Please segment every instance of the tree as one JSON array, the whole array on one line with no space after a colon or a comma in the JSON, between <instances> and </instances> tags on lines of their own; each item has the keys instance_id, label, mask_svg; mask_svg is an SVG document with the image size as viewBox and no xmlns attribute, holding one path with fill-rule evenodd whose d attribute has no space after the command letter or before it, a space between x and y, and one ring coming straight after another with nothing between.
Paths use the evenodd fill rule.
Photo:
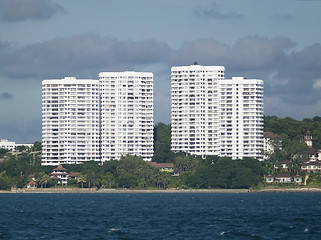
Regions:
<instances>
[{"instance_id":1,"label":"tree","mask_svg":"<svg viewBox=\"0 0 321 240\"><path fill-rule=\"evenodd\" d=\"M38 141L37 141L35 142L34 143L32 149L32 151L42 151L42 143Z\"/></svg>"},{"instance_id":2,"label":"tree","mask_svg":"<svg viewBox=\"0 0 321 240\"><path fill-rule=\"evenodd\" d=\"M184 157L182 154L178 154L174 160L174 162L176 169L177 172L180 173L194 170L201 162L202 160L201 161L200 157L194 156L187 154L186 153Z\"/></svg>"},{"instance_id":3,"label":"tree","mask_svg":"<svg viewBox=\"0 0 321 240\"><path fill-rule=\"evenodd\" d=\"M15 149L16 150L20 152L22 152L27 149L27 147L23 145L19 146L16 146Z\"/></svg>"},{"instance_id":4,"label":"tree","mask_svg":"<svg viewBox=\"0 0 321 240\"><path fill-rule=\"evenodd\" d=\"M50 176L48 174L42 173L40 177L39 181L41 188L46 188L48 183L50 180Z\"/></svg>"},{"instance_id":5,"label":"tree","mask_svg":"<svg viewBox=\"0 0 321 240\"><path fill-rule=\"evenodd\" d=\"M107 188L112 188L115 183L115 181L112 173L108 172L106 173L102 176L101 182L101 186L104 188L109 187Z\"/></svg>"},{"instance_id":6,"label":"tree","mask_svg":"<svg viewBox=\"0 0 321 240\"><path fill-rule=\"evenodd\" d=\"M196 188L248 188L257 184L262 180L262 177L265 173L264 168L260 162L255 159L233 160L229 158L219 158L218 161L212 164L203 164L197 167L195 171L185 174L185 183L189 186Z\"/></svg>"},{"instance_id":7,"label":"tree","mask_svg":"<svg viewBox=\"0 0 321 240\"><path fill-rule=\"evenodd\" d=\"M174 157L174 153L171 150L171 125L169 124L159 123L155 125L154 130L154 152L153 161L161 163L168 162L173 162Z\"/></svg>"},{"instance_id":8,"label":"tree","mask_svg":"<svg viewBox=\"0 0 321 240\"><path fill-rule=\"evenodd\" d=\"M5 171L4 171L0 173L0 190L9 190L11 188L12 184L12 179L9 178L11 177L8 177Z\"/></svg>"},{"instance_id":9,"label":"tree","mask_svg":"<svg viewBox=\"0 0 321 240\"><path fill-rule=\"evenodd\" d=\"M77 178L78 185L79 183L82 189L83 187L84 189L84 185L86 182L86 176L82 174Z\"/></svg>"},{"instance_id":10,"label":"tree","mask_svg":"<svg viewBox=\"0 0 321 240\"><path fill-rule=\"evenodd\" d=\"M1 148L0 149L0 158L3 158L7 153L8 151L9 153L9 150Z\"/></svg>"}]
</instances>

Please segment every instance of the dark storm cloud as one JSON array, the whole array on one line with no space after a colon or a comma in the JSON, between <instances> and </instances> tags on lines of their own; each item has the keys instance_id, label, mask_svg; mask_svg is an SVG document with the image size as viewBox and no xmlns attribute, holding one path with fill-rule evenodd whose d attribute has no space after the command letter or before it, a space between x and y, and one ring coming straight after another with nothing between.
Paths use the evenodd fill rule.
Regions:
<instances>
[{"instance_id":1,"label":"dark storm cloud","mask_svg":"<svg viewBox=\"0 0 321 240\"><path fill-rule=\"evenodd\" d=\"M244 16L238 13L234 12L221 12L220 8L218 4L212 4L212 5L205 7L200 7L200 6L195 9L194 14L197 17L205 19L209 19L226 20L240 20L244 18Z\"/></svg>"},{"instance_id":2,"label":"dark storm cloud","mask_svg":"<svg viewBox=\"0 0 321 240\"><path fill-rule=\"evenodd\" d=\"M316 102L320 97L321 92L319 88L314 87L314 82L321 79L321 44L315 44L305 48L301 51L295 51L291 52L288 56L287 61L282 62L282 65L278 68L278 73L275 77L275 79L281 79L283 83L281 88L276 84L274 87L273 92L280 94L284 101L293 103L302 104L312 104Z\"/></svg>"},{"instance_id":3,"label":"dark storm cloud","mask_svg":"<svg viewBox=\"0 0 321 240\"><path fill-rule=\"evenodd\" d=\"M274 97L290 104L313 104L320 100L320 90L321 83L315 81L321 80L321 47L319 43L298 51L293 51L296 44L289 39L284 37L265 38L258 36L253 36L240 39L232 46L225 45L213 39L200 39L184 43L179 49L172 49L165 43L156 40L136 41L123 41L113 38L108 38L90 34L59 38L41 43L30 45L17 49L10 47L9 43L0 42L0 74L8 78L37 79L60 78L66 76L86 77L97 78L98 72L103 71L144 70L148 65L161 64L169 68L174 65L190 65L196 61L202 65L222 65L226 67L227 77L242 76L249 78L259 78L265 80L265 96Z\"/></svg>"},{"instance_id":4,"label":"dark storm cloud","mask_svg":"<svg viewBox=\"0 0 321 240\"><path fill-rule=\"evenodd\" d=\"M57 4L53 4L48 0L0 0L0 19L4 21L10 22L21 21L29 19L39 20L42 19L47 19L51 17L55 14L64 11L62 7Z\"/></svg>"},{"instance_id":5,"label":"dark storm cloud","mask_svg":"<svg viewBox=\"0 0 321 240\"><path fill-rule=\"evenodd\" d=\"M9 138L7 137L10 136L9 139L17 142L18 143L33 143L40 140L41 141L41 127L38 127L42 124L41 120L42 121L41 117L37 118L30 118L32 119L25 118L21 117L23 118L13 118L9 120L11 121L2 121L0 125L0 129L1 137ZM40 139L39 138L40 135Z\"/></svg>"},{"instance_id":6,"label":"dark storm cloud","mask_svg":"<svg viewBox=\"0 0 321 240\"><path fill-rule=\"evenodd\" d=\"M0 93L0 100L5 99L12 99L13 97L13 95L12 94L7 92L2 92L4 93Z\"/></svg>"}]
</instances>

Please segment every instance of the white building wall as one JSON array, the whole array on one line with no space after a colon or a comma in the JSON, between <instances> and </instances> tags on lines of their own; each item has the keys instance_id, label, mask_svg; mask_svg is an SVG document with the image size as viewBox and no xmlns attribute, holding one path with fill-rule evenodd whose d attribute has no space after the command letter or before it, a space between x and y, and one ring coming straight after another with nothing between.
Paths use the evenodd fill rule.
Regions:
<instances>
[{"instance_id":1,"label":"white building wall","mask_svg":"<svg viewBox=\"0 0 321 240\"><path fill-rule=\"evenodd\" d=\"M171 72L171 97L172 101L171 106L171 132L172 136L171 149L175 152L184 152L199 156L214 155L231 157L233 159L241 159L245 157L253 157L261 160L263 157L263 81L258 79L245 79L241 77L235 77L231 79L224 79L225 75L225 68L221 66L208 66L192 65L190 66L172 67Z\"/></svg>"},{"instance_id":2,"label":"white building wall","mask_svg":"<svg viewBox=\"0 0 321 240\"><path fill-rule=\"evenodd\" d=\"M219 133L219 108L219 81L225 78L225 68L222 66L210 66L193 65L189 66L171 67L171 133L172 137L171 148L173 152L186 152L195 155L203 156L208 155L218 155L220 142Z\"/></svg>"},{"instance_id":3,"label":"white building wall","mask_svg":"<svg viewBox=\"0 0 321 240\"><path fill-rule=\"evenodd\" d=\"M245 157L251 157L263 160L263 137L264 133L263 128L263 81L258 79L246 79L242 77L234 77L231 79L220 80L220 105L219 109L220 113L220 124L221 146L220 156L226 156L235 159L241 159Z\"/></svg>"},{"instance_id":4,"label":"white building wall","mask_svg":"<svg viewBox=\"0 0 321 240\"><path fill-rule=\"evenodd\" d=\"M12 151L15 150L16 144L14 141L10 141L7 139L1 139L0 142L0 148L5 149Z\"/></svg>"},{"instance_id":5,"label":"white building wall","mask_svg":"<svg viewBox=\"0 0 321 240\"><path fill-rule=\"evenodd\" d=\"M154 112L153 77L153 73L145 72L140 72L127 71L123 72L102 72L99 74L101 101L101 158L102 162L114 159L120 159L121 156L132 155L142 156L145 161L150 161L153 155L153 135L154 121L153 123Z\"/></svg>"},{"instance_id":6,"label":"white building wall","mask_svg":"<svg viewBox=\"0 0 321 240\"><path fill-rule=\"evenodd\" d=\"M99 81L88 79L78 79L71 77L67 77L63 79L45 80L42 81L42 165L75 164L82 163L86 161L100 161L99 146L100 139L99 130Z\"/></svg>"}]
</instances>

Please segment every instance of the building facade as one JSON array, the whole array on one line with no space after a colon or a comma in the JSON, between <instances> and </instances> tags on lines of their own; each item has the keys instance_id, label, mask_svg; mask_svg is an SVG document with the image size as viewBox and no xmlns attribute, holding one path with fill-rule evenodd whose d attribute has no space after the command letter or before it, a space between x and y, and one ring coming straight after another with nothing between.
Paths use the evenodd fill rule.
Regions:
<instances>
[{"instance_id":1,"label":"building facade","mask_svg":"<svg viewBox=\"0 0 321 240\"><path fill-rule=\"evenodd\" d=\"M258 79L246 79L241 77L237 77L230 79L225 79L225 68L222 66L208 66L192 65L190 66L172 67L171 72L171 78L172 82L171 89L171 132L172 136L171 149L175 152L184 152L204 157L208 155L226 156L235 159L241 159L245 157L251 157L263 160L263 81Z\"/></svg>"},{"instance_id":2,"label":"building facade","mask_svg":"<svg viewBox=\"0 0 321 240\"><path fill-rule=\"evenodd\" d=\"M73 77L67 77L62 79L42 80L42 165L76 164L88 161L100 161L100 150L99 113L99 81L88 79L77 79Z\"/></svg>"},{"instance_id":3,"label":"building facade","mask_svg":"<svg viewBox=\"0 0 321 240\"><path fill-rule=\"evenodd\" d=\"M154 105L153 82L153 73L147 72L140 72L127 71L123 72L100 72L99 77L101 104L101 162L113 159L120 159L120 157L128 155L135 155L140 156L146 161L151 161L153 154Z\"/></svg>"},{"instance_id":4,"label":"building facade","mask_svg":"<svg viewBox=\"0 0 321 240\"><path fill-rule=\"evenodd\" d=\"M221 80L219 84L220 88L220 104L219 108L220 116L220 156L225 156L230 157L233 159L241 159L246 157L250 157L263 160L263 148L264 144L263 137L264 133L263 124L263 81L259 79L246 79L242 77L234 77L231 79L227 79Z\"/></svg>"},{"instance_id":5,"label":"building facade","mask_svg":"<svg viewBox=\"0 0 321 240\"><path fill-rule=\"evenodd\" d=\"M193 65L187 66L172 67L171 72L171 142L171 150L175 152L186 152L191 154L200 156L213 155L219 155L220 151L219 145L220 143L219 126L220 122L219 103L219 81L224 79L225 75L225 68L222 66L210 66Z\"/></svg>"},{"instance_id":6,"label":"building facade","mask_svg":"<svg viewBox=\"0 0 321 240\"><path fill-rule=\"evenodd\" d=\"M16 146L16 143L13 141L11 141L7 139L1 139L0 142L0 148L5 149L12 151L14 151Z\"/></svg>"}]
</instances>

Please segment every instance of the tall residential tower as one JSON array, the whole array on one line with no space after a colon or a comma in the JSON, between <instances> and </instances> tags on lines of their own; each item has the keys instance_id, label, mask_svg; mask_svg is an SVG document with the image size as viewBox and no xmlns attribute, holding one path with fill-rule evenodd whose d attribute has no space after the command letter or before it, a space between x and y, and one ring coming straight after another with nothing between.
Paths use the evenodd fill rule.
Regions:
<instances>
[{"instance_id":1,"label":"tall residential tower","mask_svg":"<svg viewBox=\"0 0 321 240\"><path fill-rule=\"evenodd\" d=\"M264 135L263 122L263 81L258 79L246 79L242 77L234 77L230 79L221 80L219 85L220 87L220 104L219 108L220 116L220 156L225 156L230 157L233 159L241 159L245 157L250 157L263 160Z\"/></svg>"},{"instance_id":2,"label":"tall residential tower","mask_svg":"<svg viewBox=\"0 0 321 240\"><path fill-rule=\"evenodd\" d=\"M219 127L220 122L219 103L219 81L225 78L225 68L222 66L210 66L193 65L189 66L172 67L171 72L171 77L172 81L171 86L171 132L172 138L171 149L175 152L186 152L195 155L203 156L210 155L219 155L220 150L219 146L220 142Z\"/></svg>"},{"instance_id":3,"label":"tall residential tower","mask_svg":"<svg viewBox=\"0 0 321 240\"><path fill-rule=\"evenodd\" d=\"M221 66L210 66L192 65L190 66L172 67L171 72L172 85L171 128L172 139L171 146L172 151L177 152L186 152L194 155L205 156L209 155L226 156L236 159L241 159L245 157L253 157L261 160L263 157L263 81L258 79L247 79L240 77L229 79L225 79L225 68Z\"/></svg>"},{"instance_id":4,"label":"tall residential tower","mask_svg":"<svg viewBox=\"0 0 321 240\"><path fill-rule=\"evenodd\" d=\"M76 164L88 161L100 161L99 148L100 141L99 132L99 80L79 79L71 77L67 77L63 79L45 80L42 81L42 165Z\"/></svg>"},{"instance_id":5,"label":"tall residential tower","mask_svg":"<svg viewBox=\"0 0 321 240\"><path fill-rule=\"evenodd\" d=\"M118 159L122 156L131 155L141 156L146 161L150 161L153 155L153 124L154 110L153 101L154 97L153 92L153 73L145 72L140 72L127 71L123 72L100 72L99 77L101 104L101 162L113 159Z\"/></svg>"}]
</instances>

